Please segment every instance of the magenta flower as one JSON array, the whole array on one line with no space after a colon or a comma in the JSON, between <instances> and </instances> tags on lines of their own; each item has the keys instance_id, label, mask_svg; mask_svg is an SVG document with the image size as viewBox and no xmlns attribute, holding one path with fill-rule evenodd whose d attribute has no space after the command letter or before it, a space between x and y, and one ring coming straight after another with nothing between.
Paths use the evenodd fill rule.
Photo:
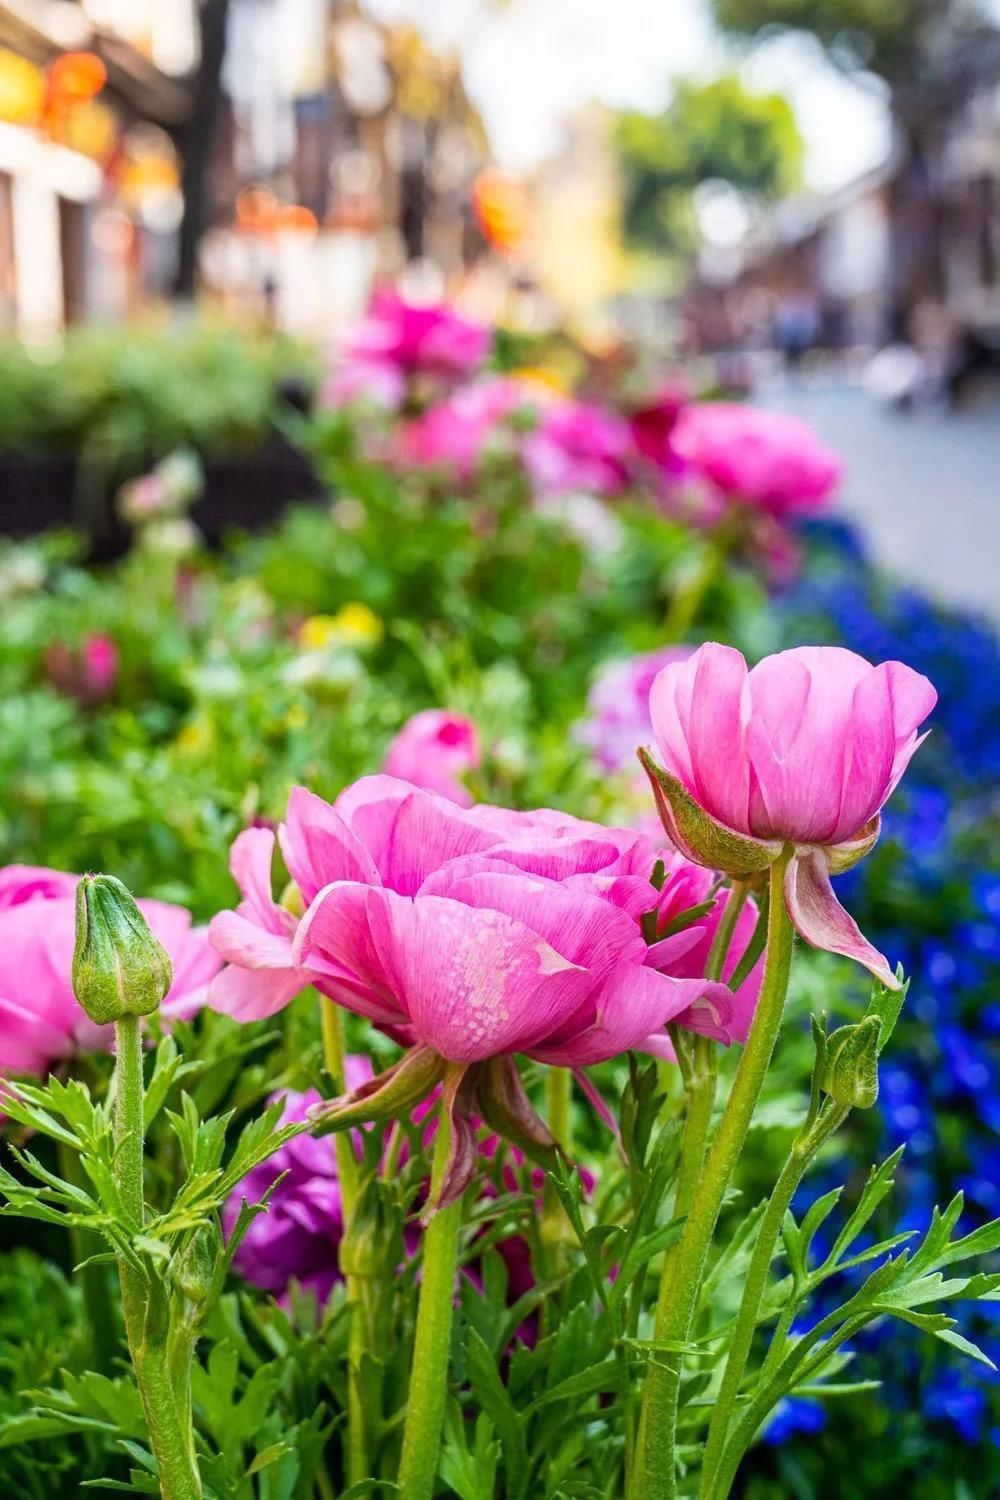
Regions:
<instances>
[{"instance_id":1,"label":"magenta flower","mask_svg":"<svg viewBox=\"0 0 1000 1500\"><path fill-rule=\"evenodd\" d=\"M333 1139L304 1134L293 1138L264 1162L253 1168L232 1192L223 1210L223 1226L228 1238L244 1201L251 1205L260 1202L277 1181L265 1211L253 1220L234 1257L234 1267L245 1280L275 1295L283 1295L293 1279L315 1294L322 1305L340 1277L338 1254L343 1231L343 1211ZM302 1093L284 1092L281 1124L303 1121L322 1099L312 1090ZM372 1074L367 1058L349 1056L346 1061L349 1088L360 1087Z\"/></svg>"},{"instance_id":2,"label":"magenta flower","mask_svg":"<svg viewBox=\"0 0 1000 1500\"><path fill-rule=\"evenodd\" d=\"M278 831L285 862L309 910L302 920L272 899L270 869L274 835L267 829L247 829L233 844L232 869L245 898L236 911L218 914L211 924L212 941L229 963L212 987L211 1003L243 1020L271 1015L310 982L349 1009L454 1061L468 1062L518 1050L573 1064L595 1061L634 1046L692 1004L701 981L678 982L652 969L638 920L659 901L649 882L657 855L650 842L630 829L609 829L553 812L519 813L483 805L466 809L386 775L356 782L332 806L299 787L290 796L287 823Z\"/></svg>"},{"instance_id":3,"label":"magenta flower","mask_svg":"<svg viewBox=\"0 0 1000 1500\"><path fill-rule=\"evenodd\" d=\"M657 919L652 946L647 946L642 918L660 908L663 896L650 884L657 856L651 843L632 830L608 829L549 811L518 813L483 805L465 809L385 775L355 783L331 806L301 789L293 791L280 839L286 865L308 909L301 920L272 900L270 868L274 837L268 829L247 829L233 845L233 870L245 898L236 912L221 913L212 921L212 941L230 963L213 985L211 1003L243 1020L272 1014L308 982L411 1047L405 1059L352 1101L377 1116L380 1092L397 1109L425 1095L447 1068L455 1086L448 1103L457 1107L459 1081L465 1079L461 1114L467 1119L474 1099L478 1115L520 1145L530 1143L536 1119L520 1091L513 1053L571 1067L585 1067L659 1036L668 1020L727 1039L738 1030L737 1003L729 989L698 976L677 977L673 967L701 938L697 927L657 938L666 928ZM450 1187L475 1163L466 1150Z\"/></svg>"},{"instance_id":4,"label":"magenta flower","mask_svg":"<svg viewBox=\"0 0 1000 1500\"><path fill-rule=\"evenodd\" d=\"M462 778L480 767L482 758L477 728L470 718L445 710L429 709L413 715L387 747L382 767L386 774L438 794L463 807L472 806L473 799Z\"/></svg>"},{"instance_id":5,"label":"magenta flower","mask_svg":"<svg viewBox=\"0 0 1000 1500\"><path fill-rule=\"evenodd\" d=\"M667 834L692 860L740 876L766 869L790 844L794 850L785 881L787 909L800 935L815 946L857 959L890 988L897 984L886 959L867 942L834 895L829 879L868 853L879 836L881 810L922 739L916 731L935 705L937 694L927 679L897 661L874 666L852 652L834 647L801 647L766 658L750 672L739 651L709 642L685 662L667 666L654 681L650 701L653 726L664 769L644 758Z\"/></svg>"},{"instance_id":6,"label":"magenta flower","mask_svg":"<svg viewBox=\"0 0 1000 1500\"><path fill-rule=\"evenodd\" d=\"M683 408L670 435L671 448L692 474L709 483L726 499L745 502L781 519L797 512L814 512L823 508L842 478L842 463L819 439L808 425L791 416L738 403L698 403Z\"/></svg>"},{"instance_id":7,"label":"magenta flower","mask_svg":"<svg viewBox=\"0 0 1000 1500\"><path fill-rule=\"evenodd\" d=\"M394 460L401 466L452 469L462 479L470 479L491 446L502 447L505 436L503 425L514 411L529 404L531 395L524 386L511 378L496 376L461 386L450 396L400 428ZM510 446L511 433L505 435Z\"/></svg>"},{"instance_id":8,"label":"magenta flower","mask_svg":"<svg viewBox=\"0 0 1000 1500\"><path fill-rule=\"evenodd\" d=\"M75 699L83 706L92 707L108 699L113 693L117 684L119 665L119 651L112 637L95 631L87 636L78 648L69 647L64 641L54 641L45 652L45 670L50 683L60 692Z\"/></svg>"},{"instance_id":9,"label":"magenta flower","mask_svg":"<svg viewBox=\"0 0 1000 1500\"><path fill-rule=\"evenodd\" d=\"M613 773L636 769L636 748L649 741L652 731L649 703L650 690L658 672L671 663L687 660L692 648L681 646L662 648L608 663L599 670L588 695L587 716L577 728L576 737L589 748L601 769Z\"/></svg>"},{"instance_id":10,"label":"magenta flower","mask_svg":"<svg viewBox=\"0 0 1000 1500\"><path fill-rule=\"evenodd\" d=\"M674 449L672 437L680 415L690 401L688 391L679 381L664 386L646 404L632 412L629 423L633 442L637 451L664 475L675 479L683 470L684 466Z\"/></svg>"},{"instance_id":11,"label":"magenta flower","mask_svg":"<svg viewBox=\"0 0 1000 1500\"><path fill-rule=\"evenodd\" d=\"M70 980L75 934L75 892L78 876L41 868L14 865L0 871L0 1073L45 1075L54 1063L81 1051L110 1049L114 1027L94 1025L76 1002ZM206 929L192 927L190 913L183 908L152 899L137 902L155 936L166 947L173 964L173 983L161 1009L166 1016L188 1018L204 1003L209 983L220 968L220 961L209 942Z\"/></svg>"},{"instance_id":12,"label":"magenta flower","mask_svg":"<svg viewBox=\"0 0 1000 1500\"><path fill-rule=\"evenodd\" d=\"M627 423L615 414L593 404L557 398L542 405L538 426L523 440L522 453L529 475L542 494L548 496L581 492L609 495L620 493L628 483L632 441Z\"/></svg>"}]
</instances>

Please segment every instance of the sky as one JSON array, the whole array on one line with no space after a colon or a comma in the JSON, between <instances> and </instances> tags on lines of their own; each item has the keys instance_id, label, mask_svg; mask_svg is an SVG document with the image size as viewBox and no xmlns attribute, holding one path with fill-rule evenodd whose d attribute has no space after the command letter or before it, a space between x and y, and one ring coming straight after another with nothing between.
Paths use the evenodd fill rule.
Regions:
<instances>
[{"instance_id":1,"label":"sky","mask_svg":"<svg viewBox=\"0 0 1000 1500\"><path fill-rule=\"evenodd\" d=\"M468 90L482 113L498 160L513 170L526 171L560 150L565 115L593 98L615 107L654 110L667 102L671 78L686 73L709 77L738 63L750 87L785 92L796 107L806 146L806 184L818 192L833 190L881 161L889 149L888 114L878 94L844 78L824 60L819 47L804 38L785 37L757 48L749 58L714 33L704 0L491 0L365 0L368 11L382 19L416 21L434 43L462 50Z\"/></svg>"}]
</instances>

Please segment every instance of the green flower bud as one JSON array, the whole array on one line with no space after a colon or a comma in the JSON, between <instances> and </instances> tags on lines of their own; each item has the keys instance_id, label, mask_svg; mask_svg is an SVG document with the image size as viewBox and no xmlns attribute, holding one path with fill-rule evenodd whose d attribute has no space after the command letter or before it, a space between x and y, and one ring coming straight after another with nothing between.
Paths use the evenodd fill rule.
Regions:
<instances>
[{"instance_id":1,"label":"green flower bud","mask_svg":"<svg viewBox=\"0 0 1000 1500\"><path fill-rule=\"evenodd\" d=\"M216 1259L221 1252L222 1246L218 1230L214 1225L207 1225L196 1231L177 1259L176 1272L177 1283L186 1298L191 1302L200 1305L206 1300L213 1286Z\"/></svg>"},{"instance_id":2,"label":"green flower bud","mask_svg":"<svg viewBox=\"0 0 1000 1500\"><path fill-rule=\"evenodd\" d=\"M391 1202L374 1176L368 1178L355 1206L353 1218L339 1246L338 1258L341 1271L346 1276L373 1278L383 1273L386 1267L397 1264L403 1251L400 1212Z\"/></svg>"},{"instance_id":3,"label":"green flower bud","mask_svg":"<svg viewBox=\"0 0 1000 1500\"><path fill-rule=\"evenodd\" d=\"M127 888L114 877L99 874L83 876L78 883L76 899L76 938L71 978L76 999L91 1020L105 1025L127 1016L141 1016L155 1011L169 990L172 979L172 965L168 954L154 936Z\"/></svg>"},{"instance_id":4,"label":"green flower bud","mask_svg":"<svg viewBox=\"0 0 1000 1500\"><path fill-rule=\"evenodd\" d=\"M868 1016L856 1024L840 1028L827 1039L827 1050L822 1080L823 1090L838 1104L848 1107L868 1108L874 1105L878 1096L878 1079L877 1062L880 1049L881 1023L876 1016Z\"/></svg>"}]
</instances>

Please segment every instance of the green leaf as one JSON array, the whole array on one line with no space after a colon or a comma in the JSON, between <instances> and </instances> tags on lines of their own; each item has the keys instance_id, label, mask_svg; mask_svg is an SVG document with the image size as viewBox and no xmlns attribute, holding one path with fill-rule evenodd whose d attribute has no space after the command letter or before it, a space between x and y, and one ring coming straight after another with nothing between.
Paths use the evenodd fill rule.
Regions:
<instances>
[{"instance_id":1,"label":"green leaf","mask_svg":"<svg viewBox=\"0 0 1000 1500\"><path fill-rule=\"evenodd\" d=\"M939 1339L975 1360L994 1370L997 1368L990 1358L972 1342L952 1329L935 1330L935 1336Z\"/></svg>"},{"instance_id":2,"label":"green leaf","mask_svg":"<svg viewBox=\"0 0 1000 1500\"><path fill-rule=\"evenodd\" d=\"M465 1347L468 1376L479 1406L493 1424L500 1438L504 1452L509 1500L524 1500L528 1479L528 1456L522 1417L517 1412L501 1380L493 1357L484 1341L474 1329L470 1328Z\"/></svg>"},{"instance_id":3,"label":"green leaf","mask_svg":"<svg viewBox=\"0 0 1000 1500\"><path fill-rule=\"evenodd\" d=\"M618 1359L611 1358L594 1367L583 1370L567 1378L551 1389L546 1391L527 1408L525 1415L551 1403L567 1399L582 1400L593 1395L619 1390L621 1386L622 1370Z\"/></svg>"}]
</instances>

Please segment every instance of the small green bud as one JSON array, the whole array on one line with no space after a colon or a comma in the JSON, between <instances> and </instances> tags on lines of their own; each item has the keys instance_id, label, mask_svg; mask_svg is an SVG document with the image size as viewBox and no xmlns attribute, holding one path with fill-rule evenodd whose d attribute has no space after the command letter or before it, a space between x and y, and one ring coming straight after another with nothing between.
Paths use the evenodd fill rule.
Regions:
<instances>
[{"instance_id":1,"label":"small green bud","mask_svg":"<svg viewBox=\"0 0 1000 1500\"><path fill-rule=\"evenodd\" d=\"M190 1302L199 1305L205 1302L213 1286L215 1262L222 1249L219 1233L214 1225L207 1225L197 1230L178 1257L176 1268L177 1283L184 1295Z\"/></svg>"},{"instance_id":2,"label":"small green bud","mask_svg":"<svg viewBox=\"0 0 1000 1500\"><path fill-rule=\"evenodd\" d=\"M388 1266L396 1265L402 1250L402 1234L399 1210L393 1205L376 1177L369 1176L355 1206L353 1218L339 1246L338 1259L343 1275L370 1278L378 1277Z\"/></svg>"},{"instance_id":3,"label":"small green bud","mask_svg":"<svg viewBox=\"0 0 1000 1500\"><path fill-rule=\"evenodd\" d=\"M76 938L71 978L76 999L91 1020L103 1025L130 1016L141 1016L155 1011L169 990L172 979L172 965L168 954L154 936L127 888L114 877L99 874L83 876L78 883L76 899Z\"/></svg>"},{"instance_id":4,"label":"small green bud","mask_svg":"<svg viewBox=\"0 0 1000 1500\"><path fill-rule=\"evenodd\" d=\"M840 1028L827 1039L827 1050L822 1079L823 1090L838 1104L848 1107L868 1108L874 1105L878 1096L878 1077L877 1062L880 1049L881 1023L876 1016L868 1016L856 1024Z\"/></svg>"}]
</instances>

